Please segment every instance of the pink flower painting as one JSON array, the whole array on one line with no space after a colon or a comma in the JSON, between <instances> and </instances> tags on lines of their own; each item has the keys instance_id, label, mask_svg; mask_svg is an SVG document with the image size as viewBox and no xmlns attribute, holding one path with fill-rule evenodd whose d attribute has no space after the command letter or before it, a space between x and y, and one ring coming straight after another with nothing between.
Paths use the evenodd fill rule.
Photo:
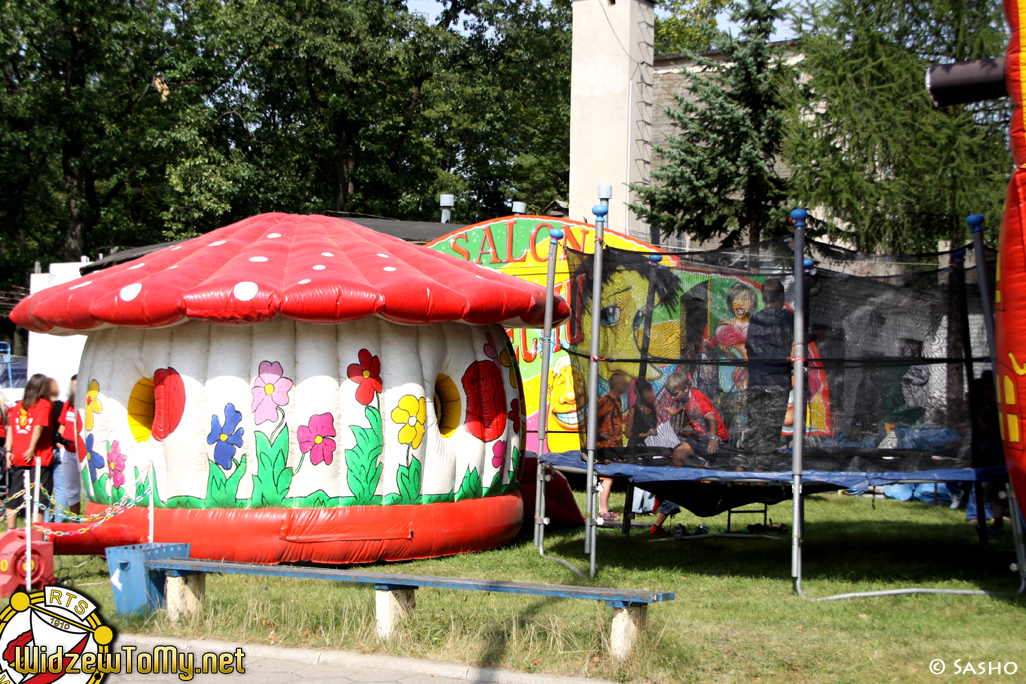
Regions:
<instances>
[{"instance_id":1,"label":"pink flower painting","mask_svg":"<svg viewBox=\"0 0 1026 684\"><path fill-rule=\"evenodd\" d=\"M251 409L256 424L276 421L278 417L278 407L287 405L289 400L288 394L294 384L291 380L283 376L283 368L279 362L262 361L259 366L259 373L254 381L252 389L253 400Z\"/></svg>"},{"instance_id":2,"label":"pink flower painting","mask_svg":"<svg viewBox=\"0 0 1026 684\"><path fill-rule=\"evenodd\" d=\"M329 413L311 416L309 423L298 428L297 436L301 452L310 454L310 464L315 465L322 463L330 465L333 459L333 453L336 447L336 442L332 438L337 435L333 423L333 416Z\"/></svg>"}]
</instances>

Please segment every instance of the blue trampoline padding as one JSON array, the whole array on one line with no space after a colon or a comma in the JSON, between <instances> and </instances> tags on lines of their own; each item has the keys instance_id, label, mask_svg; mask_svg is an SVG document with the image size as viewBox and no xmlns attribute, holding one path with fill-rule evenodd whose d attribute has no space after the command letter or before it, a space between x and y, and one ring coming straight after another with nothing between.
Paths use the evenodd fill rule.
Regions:
<instances>
[{"instance_id":1,"label":"blue trampoline padding","mask_svg":"<svg viewBox=\"0 0 1026 684\"><path fill-rule=\"evenodd\" d=\"M935 482L1002 481L1008 478L1006 467L989 467L976 469L949 469L914 472L803 471L802 482L830 484L849 489L864 489L868 487L909 482ZM737 482L750 481L791 483L793 475L789 472L748 472L720 471L703 469L632 465L624 463L595 464L595 471L601 476L624 479L636 484L661 482L715 480L721 482ZM582 460L580 450L561 453L546 453L540 457L542 461L557 469L586 469L586 461Z\"/></svg>"}]
</instances>

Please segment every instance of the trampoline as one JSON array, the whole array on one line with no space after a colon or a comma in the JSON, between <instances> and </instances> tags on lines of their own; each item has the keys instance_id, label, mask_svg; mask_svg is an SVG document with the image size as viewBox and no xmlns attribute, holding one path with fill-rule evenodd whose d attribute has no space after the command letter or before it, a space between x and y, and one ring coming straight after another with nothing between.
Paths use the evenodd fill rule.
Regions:
<instances>
[{"instance_id":1,"label":"trampoline","mask_svg":"<svg viewBox=\"0 0 1026 684\"><path fill-rule=\"evenodd\" d=\"M535 540L544 555L544 474L547 469L585 473L588 492L585 540L593 577L596 569L597 476L624 481L706 517L746 504L793 500L793 575L795 590L801 595L802 496L817 492L904 483L972 482L980 501L983 482L1008 482L999 436L987 318L987 256L966 266L966 248L943 253L881 256L858 253L804 238L804 212L795 212L795 234L786 238L710 252L644 254L602 247L602 211L597 211L596 252L586 253L564 248L571 276L564 291L571 308L569 349L578 410L587 409L588 420L580 422L581 451L541 454ZM1019 515L1011 516L1023 587L1026 581ZM910 588L906 594L940 591ZM540 389L544 415L546 388ZM1011 510L1018 510L1010 491Z\"/></svg>"}]
</instances>

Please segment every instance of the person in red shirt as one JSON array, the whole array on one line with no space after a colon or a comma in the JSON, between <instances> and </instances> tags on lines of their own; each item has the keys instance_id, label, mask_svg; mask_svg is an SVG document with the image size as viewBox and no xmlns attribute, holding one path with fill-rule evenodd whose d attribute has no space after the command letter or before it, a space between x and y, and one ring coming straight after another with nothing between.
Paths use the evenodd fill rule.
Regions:
<instances>
[{"instance_id":1,"label":"person in red shirt","mask_svg":"<svg viewBox=\"0 0 1026 684\"><path fill-rule=\"evenodd\" d=\"M674 416L684 413L693 433L689 436L685 436L682 441L674 450L673 455L674 465L683 466L685 458L715 453L719 450L720 445L729 439L729 434L718 412L710 399L703 393L693 388L690 378L683 372L676 371L667 379L666 390L676 401L676 407L667 408L668 415Z\"/></svg>"},{"instance_id":2,"label":"person in red shirt","mask_svg":"<svg viewBox=\"0 0 1026 684\"><path fill-rule=\"evenodd\" d=\"M50 390L50 380L46 375L34 374L26 384L23 397L8 413L6 444L7 464L10 470L10 486L13 491L22 491L24 484L24 474L28 471L32 488L36 488L35 465L37 458L41 467L39 482L40 490L40 502L48 507L52 485L53 470L49 467L53 460L53 426L51 420L52 405L47 398ZM5 504L8 529L15 529L17 522L17 512L22 504L22 496L13 497L9 494ZM42 516L36 511L34 521L41 522Z\"/></svg>"},{"instance_id":3,"label":"person in red shirt","mask_svg":"<svg viewBox=\"0 0 1026 684\"><path fill-rule=\"evenodd\" d=\"M70 379L68 399L62 407L58 428L63 450L59 463L54 471L54 496L58 505L65 507L74 514L79 514L80 504L81 480L77 455L80 423L75 406L75 395L77 387L77 374ZM54 522L61 522L64 516L59 509L54 516ZM62 498L60 484L64 485Z\"/></svg>"}]
</instances>

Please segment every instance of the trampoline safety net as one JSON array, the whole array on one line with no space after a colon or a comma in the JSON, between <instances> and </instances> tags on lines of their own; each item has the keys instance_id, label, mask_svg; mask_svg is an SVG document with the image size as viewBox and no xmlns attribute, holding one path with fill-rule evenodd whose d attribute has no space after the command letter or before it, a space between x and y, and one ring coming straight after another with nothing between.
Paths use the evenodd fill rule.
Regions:
<instances>
[{"instance_id":1,"label":"trampoline safety net","mask_svg":"<svg viewBox=\"0 0 1026 684\"><path fill-rule=\"evenodd\" d=\"M676 465L720 470L789 471L791 467L794 256L789 238L710 252L651 255L612 248L604 250L599 361L597 458L652 465ZM807 338L805 470L910 472L1003 464L999 451L993 464L974 454L972 426L988 414L985 403L993 400L976 267L963 265L952 254L869 256L808 240L805 254L816 262L805 276ZM566 249L570 278L567 292L572 311L569 346L578 408L588 406L593 255ZM587 423L581 420L581 449L585 450Z\"/></svg>"}]
</instances>

